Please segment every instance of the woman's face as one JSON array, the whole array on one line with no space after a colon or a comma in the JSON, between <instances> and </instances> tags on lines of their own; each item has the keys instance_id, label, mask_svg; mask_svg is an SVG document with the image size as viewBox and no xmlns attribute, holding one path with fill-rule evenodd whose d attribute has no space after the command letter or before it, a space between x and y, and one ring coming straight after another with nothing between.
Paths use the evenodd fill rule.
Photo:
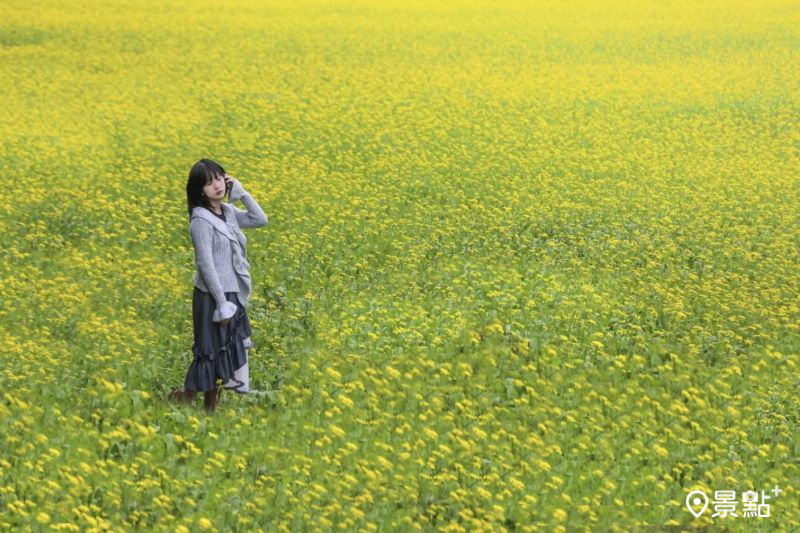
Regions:
<instances>
[{"instance_id":1,"label":"woman's face","mask_svg":"<svg viewBox=\"0 0 800 533\"><path fill-rule=\"evenodd\" d=\"M224 196L226 192L226 182L223 175L218 174L204 186L203 191L209 200L221 200Z\"/></svg>"}]
</instances>

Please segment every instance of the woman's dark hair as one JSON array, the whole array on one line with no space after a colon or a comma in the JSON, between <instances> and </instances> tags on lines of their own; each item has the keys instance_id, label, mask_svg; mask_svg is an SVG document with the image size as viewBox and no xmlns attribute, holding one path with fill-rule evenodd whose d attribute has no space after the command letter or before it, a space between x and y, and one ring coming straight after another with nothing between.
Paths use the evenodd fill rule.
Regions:
<instances>
[{"instance_id":1,"label":"woman's dark hair","mask_svg":"<svg viewBox=\"0 0 800 533\"><path fill-rule=\"evenodd\" d=\"M193 165L189 173L189 177L186 189L187 193L187 201L189 217L191 217L194 208L200 206L210 208L209 200L203 196L203 188L207 184L217 175L225 175L224 169L217 163L209 159L202 159Z\"/></svg>"}]
</instances>

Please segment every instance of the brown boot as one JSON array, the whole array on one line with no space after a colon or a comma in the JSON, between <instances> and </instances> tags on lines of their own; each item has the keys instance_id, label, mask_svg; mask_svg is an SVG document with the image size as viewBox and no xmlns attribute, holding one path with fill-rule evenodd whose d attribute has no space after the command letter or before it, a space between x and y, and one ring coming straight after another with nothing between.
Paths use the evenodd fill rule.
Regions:
<instances>
[{"instance_id":1,"label":"brown boot","mask_svg":"<svg viewBox=\"0 0 800 533\"><path fill-rule=\"evenodd\" d=\"M173 390L169 395L168 398L169 401L180 404L188 404L192 403L195 399L196 395L196 391L189 391L183 388Z\"/></svg>"},{"instance_id":2,"label":"brown boot","mask_svg":"<svg viewBox=\"0 0 800 533\"><path fill-rule=\"evenodd\" d=\"M223 387L217 387L210 391L204 392L204 406L207 413L212 413L215 409L221 395Z\"/></svg>"}]
</instances>

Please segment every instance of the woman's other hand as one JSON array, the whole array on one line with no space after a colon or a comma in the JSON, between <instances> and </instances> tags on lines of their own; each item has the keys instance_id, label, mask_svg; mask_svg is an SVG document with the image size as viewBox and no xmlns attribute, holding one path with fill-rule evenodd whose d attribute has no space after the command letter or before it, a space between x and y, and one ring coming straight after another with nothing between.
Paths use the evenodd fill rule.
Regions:
<instances>
[{"instance_id":1,"label":"woman's other hand","mask_svg":"<svg viewBox=\"0 0 800 533\"><path fill-rule=\"evenodd\" d=\"M227 326L230 321L230 318L220 321L219 324L222 326Z\"/></svg>"},{"instance_id":2,"label":"woman's other hand","mask_svg":"<svg viewBox=\"0 0 800 533\"><path fill-rule=\"evenodd\" d=\"M235 178L226 174L224 178L229 189L228 197L230 202L239 201L246 192L243 188L240 182Z\"/></svg>"}]
</instances>

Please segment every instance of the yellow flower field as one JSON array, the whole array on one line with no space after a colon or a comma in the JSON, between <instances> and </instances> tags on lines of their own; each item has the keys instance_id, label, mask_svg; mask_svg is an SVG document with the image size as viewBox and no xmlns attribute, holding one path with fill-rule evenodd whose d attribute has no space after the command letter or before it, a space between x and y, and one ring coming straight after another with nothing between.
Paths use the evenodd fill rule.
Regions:
<instances>
[{"instance_id":1,"label":"yellow flower field","mask_svg":"<svg viewBox=\"0 0 800 533\"><path fill-rule=\"evenodd\" d=\"M643 531L652 526L739 531L800 531L800 298L800 8L791 0L690 2L681 0L384 2L284 1L73 2L6 0L0 8L0 142L6 201L0 221L4 259L0 264L0 531ZM216 413L165 402L166 393L181 384L191 359L194 259L184 192L191 164L205 156L218 161L253 195L270 218L267 227L246 230L254 293L247 308L253 329L250 369L254 395L224 393ZM737 516L691 515L685 499L693 491L736 491ZM769 497L770 517L744 517L742 495L751 490Z\"/></svg>"}]
</instances>

